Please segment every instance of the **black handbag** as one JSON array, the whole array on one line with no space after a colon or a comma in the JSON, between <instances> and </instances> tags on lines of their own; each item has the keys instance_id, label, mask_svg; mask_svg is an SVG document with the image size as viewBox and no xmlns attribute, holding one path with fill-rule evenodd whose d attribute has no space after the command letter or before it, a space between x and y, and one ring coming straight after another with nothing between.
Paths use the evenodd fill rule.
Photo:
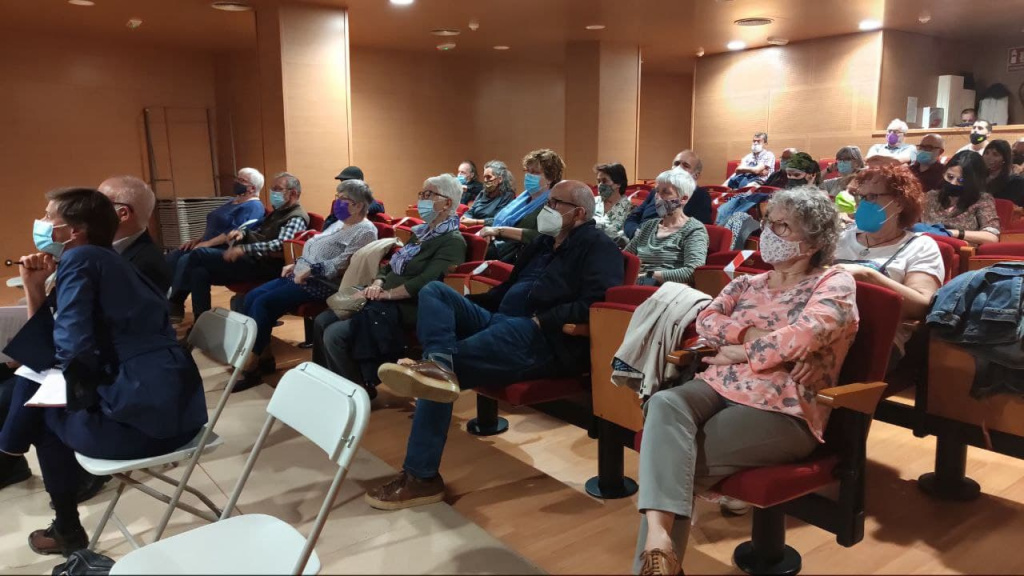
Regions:
<instances>
[{"instance_id":1,"label":"black handbag","mask_svg":"<svg viewBox=\"0 0 1024 576\"><path fill-rule=\"evenodd\" d=\"M52 576L105 576L109 574L114 564L114 560L104 555L99 554L86 549L82 549L74 552L68 556L67 561L54 567L52 571Z\"/></svg>"}]
</instances>

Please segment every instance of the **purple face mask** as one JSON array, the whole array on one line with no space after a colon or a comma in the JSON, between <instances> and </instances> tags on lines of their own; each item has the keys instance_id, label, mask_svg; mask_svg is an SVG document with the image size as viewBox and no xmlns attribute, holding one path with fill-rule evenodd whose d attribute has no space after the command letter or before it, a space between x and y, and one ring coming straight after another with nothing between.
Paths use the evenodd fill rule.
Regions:
<instances>
[{"instance_id":1,"label":"purple face mask","mask_svg":"<svg viewBox=\"0 0 1024 576\"><path fill-rule=\"evenodd\" d=\"M899 133L891 132L887 134L887 141L890 146L895 146L898 144L900 136Z\"/></svg>"},{"instance_id":2,"label":"purple face mask","mask_svg":"<svg viewBox=\"0 0 1024 576\"><path fill-rule=\"evenodd\" d=\"M343 221L351 217L350 207L350 203L347 201L336 199L332 205L332 213L338 221Z\"/></svg>"}]
</instances>

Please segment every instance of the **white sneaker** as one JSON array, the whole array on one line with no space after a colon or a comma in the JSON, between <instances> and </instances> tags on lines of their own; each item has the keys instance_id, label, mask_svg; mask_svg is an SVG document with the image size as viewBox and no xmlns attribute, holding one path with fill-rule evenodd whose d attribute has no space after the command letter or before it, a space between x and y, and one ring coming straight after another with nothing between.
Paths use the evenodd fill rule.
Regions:
<instances>
[{"instance_id":1,"label":"white sneaker","mask_svg":"<svg viewBox=\"0 0 1024 576\"><path fill-rule=\"evenodd\" d=\"M719 500L720 510L724 515L739 516L747 514L750 509L750 505L742 501L723 496Z\"/></svg>"}]
</instances>

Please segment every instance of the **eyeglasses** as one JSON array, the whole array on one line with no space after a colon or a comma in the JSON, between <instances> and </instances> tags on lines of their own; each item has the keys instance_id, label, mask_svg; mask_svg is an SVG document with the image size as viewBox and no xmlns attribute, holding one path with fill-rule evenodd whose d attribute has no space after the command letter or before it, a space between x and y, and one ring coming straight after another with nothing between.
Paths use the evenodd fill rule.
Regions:
<instances>
[{"instance_id":1,"label":"eyeglasses","mask_svg":"<svg viewBox=\"0 0 1024 576\"><path fill-rule=\"evenodd\" d=\"M883 197L894 196L890 193L876 193L860 194L855 191L850 192L858 201L862 200L867 201L872 203L876 203L878 199Z\"/></svg>"},{"instance_id":2,"label":"eyeglasses","mask_svg":"<svg viewBox=\"0 0 1024 576\"><path fill-rule=\"evenodd\" d=\"M579 205L574 203L568 202L552 197L547 200L547 206L557 211L560 204L564 204L575 207L580 207Z\"/></svg>"},{"instance_id":3,"label":"eyeglasses","mask_svg":"<svg viewBox=\"0 0 1024 576\"><path fill-rule=\"evenodd\" d=\"M790 234L791 230L790 226L786 222L781 220L777 221L773 221L768 218L764 218L761 222L761 228L764 229L770 228L775 234L781 237L786 237Z\"/></svg>"},{"instance_id":4,"label":"eyeglasses","mask_svg":"<svg viewBox=\"0 0 1024 576\"><path fill-rule=\"evenodd\" d=\"M438 193L430 190L424 190L418 193L418 199L423 200L429 200L442 196Z\"/></svg>"}]
</instances>

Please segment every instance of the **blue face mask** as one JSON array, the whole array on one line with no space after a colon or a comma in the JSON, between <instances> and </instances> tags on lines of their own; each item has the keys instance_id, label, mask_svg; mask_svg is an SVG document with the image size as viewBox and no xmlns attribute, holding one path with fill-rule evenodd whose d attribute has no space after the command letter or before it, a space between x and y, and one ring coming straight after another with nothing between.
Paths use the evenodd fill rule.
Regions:
<instances>
[{"instance_id":1,"label":"blue face mask","mask_svg":"<svg viewBox=\"0 0 1024 576\"><path fill-rule=\"evenodd\" d=\"M435 219L436 215L434 207L434 200L422 199L417 201L417 211L424 222L429 224Z\"/></svg>"},{"instance_id":2,"label":"blue face mask","mask_svg":"<svg viewBox=\"0 0 1024 576\"><path fill-rule=\"evenodd\" d=\"M918 151L916 158L917 162L922 165L929 165L933 163L935 159L934 153L927 151Z\"/></svg>"},{"instance_id":3,"label":"blue face mask","mask_svg":"<svg viewBox=\"0 0 1024 576\"><path fill-rule=\"evenodd\" d=\"M837 168L839 173L844 176L853 173L853 166L852 161L846 160L837 161Z\"/></svg>"},{"instance_id":4,"label":"blue face mask","mask_svg":"<svg viewBox=\"0 0 1024 576\"><path fill-rule=\"evenodd\" d=\"M541 184L539 175L532 174L527 172L524 177L524 191L531 191L540 188Z\"/></svg>"},{"instance_id":5,"label":"blue face mask","mask_svg":"<svg viewBox=\"0 0 1024 576\"><path fill-rule=\"evenodd\" d=\"M33 230L33 239L36 247L39 251L52 255L55 259L59 259L63 252L64 248L64 243L54 241L52 237L53 230L57 227L62 227L66 225L55 226L49 222L37 219L34 223Z\"/></svg>"},{"instance_id":6,"label":"blue face mask","mask_svg":"<svg viewBox=\"0 0 1024 576\"><path fill-rule=\"evenodd\" d=\"M273 208L277 209L283 206L286 201L284 193L279 191L271 191L270 198L270 203Z\"/></svg>"},{"instance_id":7,"label":"blue face mask","mask_svg":"<svg viewBox=\"0 0 1024 576\"><path fill-rule=\"evenodd\" d=\"M862 200L858 206L855 215L855 222L859 230L869 233L874 233L879 231L888 219L885 212L885 207L873 202Z\"/></svg>"},{"instance_id":8,"label":"blue face mask","mask_svg":"<svg viewBox=\"0 0 1024 576\"><path fill-rule=\"evenodd\" d=\"M467 178L461 174L457 176L457 180L459 181L460 185L464 185L463 186L467 184Z\"/></svg>"}]
</instances>

